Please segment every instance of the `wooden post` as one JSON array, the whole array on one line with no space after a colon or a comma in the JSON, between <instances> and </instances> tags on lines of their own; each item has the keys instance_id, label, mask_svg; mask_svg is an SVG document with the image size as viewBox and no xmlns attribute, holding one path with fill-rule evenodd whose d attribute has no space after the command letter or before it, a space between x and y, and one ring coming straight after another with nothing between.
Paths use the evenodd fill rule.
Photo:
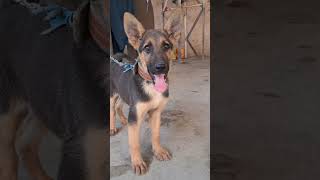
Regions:
<instances>
[{"instance_id":1,"label":"wooden post","mask_svg":"<svg viewBox=\"0 0 320 180\"><path fill-rule=\"evenodd\" d=\"M178 62L181 63L182 62L181 47L181 36L180 39L178 41L178 47L177 45L178 49ZM181 0L178 0L178 6L181 8L182 7L181 2Z\"/></svg>"},{"instance_id":2,"label":"wooden post","mask_svg":"<svg viewBox=\"0 0 320 180\"><path fill-rule=\"evenodd\" d=\"M204 55L205 41L205 9L206 11L205 6L205 0L202 0L203 15L203 25L202 29L203 27L202 38L202 58L204 61Z\"/></svg>"},{"instance_id":3,"label":"wooden post","mask_svg":"<svg viewBox=\"0 0 320 180\"><path fill-rule=\"evenodd\" d=\"M188 36L187 35L187 8L185 8L184 15L184 37ZM185 58L187 58L188 54L187 56L188 52L188 45L186 40L184 41L185 53Z\"/></svg>"}]
</instances>

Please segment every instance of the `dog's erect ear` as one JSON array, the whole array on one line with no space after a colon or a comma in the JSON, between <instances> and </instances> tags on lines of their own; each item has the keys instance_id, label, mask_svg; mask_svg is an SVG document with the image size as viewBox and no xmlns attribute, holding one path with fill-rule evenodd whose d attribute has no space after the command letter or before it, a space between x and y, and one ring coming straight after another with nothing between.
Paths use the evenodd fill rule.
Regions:
<instances>
[{"instance_id":1,"label":"dog's erect ear","mask_svg":"<svg viewBox=\"0 0 320 180\"><path fill-rule=\"evenodd\" d=\"M177 10L173 12L167 21L167 22L164 27L165 32L169 35L169 39L173 42L172 43L176 44L180 38L181 34L181 21L182 14L181 10Z\"/></svg>"},{"instance_id":2,"label":"dog's erect ear","mask_svg":"<svg viewBox=\"0 0 320 180\"><path fill-rule=\"evenodd\" d=\"M126 12L124 15L124 29L126 33L130 44L136 49L140 48L139 47L139 41L145 31L145 30L141 23L130 13Z\"/></svg>"}]
</instances>

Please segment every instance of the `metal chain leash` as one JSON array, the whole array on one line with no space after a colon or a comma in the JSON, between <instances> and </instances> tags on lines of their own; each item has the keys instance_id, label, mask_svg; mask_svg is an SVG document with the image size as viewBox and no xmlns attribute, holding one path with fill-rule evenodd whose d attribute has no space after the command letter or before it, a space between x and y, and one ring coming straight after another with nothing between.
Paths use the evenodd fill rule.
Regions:
<instances>
[{"instance_id":1,"label":"metal chain leash","mask_svg":"<svg viewBox=\"0 0 320 180\"><path fill-rule=\"evenodd\" d=\"M121 62L114 58L115 57L110 56L111 61L112 61L120 66L124 68L123 72L126 72L130 70L133 70L136 65L138 62L137 58L134 64L124 63Z\"/></svg>"}]
</instances>

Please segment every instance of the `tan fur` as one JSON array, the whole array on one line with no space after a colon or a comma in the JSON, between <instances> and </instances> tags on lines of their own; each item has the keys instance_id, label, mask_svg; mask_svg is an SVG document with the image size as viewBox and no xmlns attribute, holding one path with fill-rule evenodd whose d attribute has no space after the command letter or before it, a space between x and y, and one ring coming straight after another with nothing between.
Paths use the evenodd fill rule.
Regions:
<instances>
[{"instance_id":1,"label":"tan fur","mask_svg":"<svg viewBox=\"0 0 320 180\"><path fill-rule=\"evenodd\" d=\"M143 86L146 93L153 97L152 100L147 103L142 103L144 104L139 106L143 106L144 109L145 107L145 111L149 113L151 129L152 129L152 144L153 150L157 159L160 160L170 160L171 156L167 150L163 148L160 144L160 130L161 118L161 114L166 105L168 101L168 98L166 98L156 91L154 89L150 84L145 83Z\"/></svg>"},{"instance_id":2,"label":"tan fur","mask_svg":"<svg viewBox=\"0 0 320 180\"><path fill-rule=\"evenodd\" d=\"M153 98L151 100L145 103L139 103L136 105L137 113L137 123L129 126L128 129L129 144L133 169L137 174L142 174L146 173L147 169L146 163L143 160L141 156L140 149L140 144L139 139L140 129L142 122L144 119L146 114L151 110L155 109L160 108L159 111L163 111L162 110L165 106L168 100L168 98L164 98L161 94L161 93L155 91L152 85L144 83L143 86L144 90ZM154 132L155 134L161 132L155 128L154 127ZM159 143L154 143L158 145L155 149L162 149L158 147L161 147ZM160 118L156 119L160 122Z\"/></svg>"},{"instance_id":3,"label":"tan fur","mask_svg":"<svg viewBox=\"0 0 320 180\"><path fill-rule=\"evenodd\" d=\"M152 99L149 101L145 103L139 103L138 107L139 106L141 106L146 109L147 109L147 111L154 109L157 109L159 107L165 106L168 100L169 99L165 97L160 93L158 92L154 89L153 84L147 84L145 81L143 84L143 87L145 91Z\"/></svg>"},{"instance_id":4,"label":"tan fur","mask_svg":"<svg viewBox=\"0 0 320 180\"><path fill-rule=\"evenodd\" d=\"M110 100L110 135L112 135L116 134L117 130L115 126L116 121L115 117L116 113L115 115L116 112L115 109L115 104L117 96L115 95L111 97Z\"/></svg>"},{"instance_id":5,"label":"tan fur","mask_svg":"<svg viewBox=\"0 0 320 180\"><path fill-rule=\"evenodd\" d=\"M115 95L110 98L110 130L109 134L112 136L118 133L120 129L116 128L116 115L118 115L121 123L124 127L127 123L127 119L122 110L123 106L123 102L120 97L119 95Z\"/></svg>"},{"instance_id":6,"label":"tan fur","mask_svg":"<svg viewBox=\"0 0 320 180\"><path fill-rule=\"evenodd\" d=\"M19 156L22 163L23 163L29 174L31 179L36 180L52 180L45 172L41 166L40 161L38 155L38 148L42 137L46 134L47 130L40 121L37 120L33 114L30 107L23 101L15 99L10 102L9 112L0 116L0 179L13 180L17 180L18 156Z\"/></svg>"},{"instance_id":7,"label":"tan fur","mask_svg":"<svg viewBox=\"0 0 320 180\"><path fill-rule=\"evenodd\" d=\"M16 148L19 155L20 159L24 165L24 166L32 179L37 180L52 180L45 172L42 167L40 161L38 154L38 149L42 139L47 133L48 131L46 127L30 112L32 110L29 110L29 112L28 116L24 119L19 128L17 133L16 142Z\"/></svg>"},{"instance_id":8,"label":"tan fur","mask_svg":"<svg viewBox=\"0 0 320 180\"><path fill-rule=\"evenodd\" d=\"M123 126L127 124L127 119L122 110L123 108L123 102L120 97L119 97L116 102L115 104L116 114L118 114L120 120L122 125L123 125Z\"/></svg>"},{"instance_id":9,"label":"tan fur","mask_svg":"<svg viewBox=\"0 0 320 180\"><path fill-rule=\"evenodd\" d=\"M148 72L147 69L148 56L147 58L146 55L143 53L138 53L139 55L140 62L139 60L138 64L139 62L139 66L144 72Z\"/></svg>"},{"instance_id":10,"label":"tan fur","mask_svg":"<svg viewBox=\"0 0 320 180\"><path fill-rule=\"evenodd\" d=\"M147 171L147 166L145 162L143 160L141 155L139 137L140 133L140 129L143 118L143 114L146 113L140 110L137 114L138 117L137 122L136 124L131 124L133 125L128 126L128 135L129 147L131 156L131 160L133 171L137 174L142 175L140 174L145 174Z\"/></svg>"},{"instance_id":11,"label":"tan fur","mask_svg":"<svg viewBox=\"0 0 320 180\"><path fill-rule=\"evenodd\" d=\"M48 131L42 123L41 121L36 118L27 104L22 101L13 100L10 104L9 111L5 114L0 115L0 180L17 180L17 173L18 163L17 152L29 175L31 180L53 180L45 172L41 166L38 154L38 149L42 138ZM93 180L104 180L107 175L107 155L108 151L107 143L108 137L104 130L89 129L86 134L84 142L85 158L88 166L87 169L86 179Z\"/></svg>"},{"instance_id":12,"label":"tan fur","mask_svg":"<svg viewBox=\"0 0 320 180\"><path fill-rule=\"evenodd\" d=\"M168 98L163 97L162 94L154 90L153 85L148 84L144 83L143 87L146 93L149 94L152 99L147 102L139 103L136 105L137 113L137 123L129 126L128 129L129 144L133 169L136 174L142 174L146 173L147 169L146 163L142 159L140 151L140 146L139 137L141 124L147 113L156 109L155 112L160 114L156 118L152 118L152 124L155 124L152 126L153 136L152 141L153 147L156 157L159 157L158 153L159 155L163 151L168 152L163 148L161 147L159 137L160 139L160 115L168 100ZM168 161L171 158L167 158Z\"/></svg>"},{"instance_id":13,"label":"tan fur","mask_svg":"<svg viewBox=\"0 0 320 180\"><path fill-rule=\"evenodd\" d=\"M160 145L160 115L165 106L168 101L168 98L166 98L160 93L154 90L153 85L145 83L144 82L143 87L146 93L153 98L149 101L144 103L139 103L136 105L137 111L137 123L133 124L128 127L128 138L130 150L132 165L133 170L137 174L143 174L147 172L147 165L143 160L140 151L140 144L139 140L140 128L143 121L147 113L153 112L150 116L152 132L152 143L154 152L157 159L162 160L167 160L171 159L171 156L167 150ZM109 101L112 103L117 103L114 101ZM115 100L115 97L110 98ZM111 104L110 104L110 106L116 106Z\"/></svg>"},{"instance_id":14,"label":"tan fur","mask_svg":"<svg viewBox=\"0 0 320 180\"><path fill-rule=\"evenodd\" d=\"M165 160L170 160L172 157L168 150L162 147L160 143L160 132L161 118L161 114L163 110L164 106L163 104L163 106L159 106L159 107L157 110L149 112L150 120L150 124L152 132L152 147L154 154L157 159L162 161Z\"/></svg>"},{"instance_id":15,"label":"tan fur","mask_svg":"<svg viewBox=\"0 0 320 180\"><path fill-rule=\"evenodd\" d=\"M7 180L16 180L17 178L17 170L18 160L17 155L15 149L15 142L16 132L19 125L22 119L26 112L26 104L20 101L15 99L16 100L12 100L10 104L9 111L5 114L0 115L0 179Z\"/></svg>"}]
</instances>

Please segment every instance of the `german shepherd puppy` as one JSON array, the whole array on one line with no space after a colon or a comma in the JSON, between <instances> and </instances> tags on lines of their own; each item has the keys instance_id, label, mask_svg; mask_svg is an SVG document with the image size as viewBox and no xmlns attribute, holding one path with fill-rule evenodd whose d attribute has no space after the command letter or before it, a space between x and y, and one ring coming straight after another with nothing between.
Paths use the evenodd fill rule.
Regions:
<instances>
[{"instance_id":1,"label":"german shepherd puppy","mask_svg":"<svg viewBox=\"0 0 320 180\"><path fill-rule=\"evenodd\" d=\"M121 104L119 100L124 102L129 105L128 126L128 135L132 166L134 172L139 175L146 173L148 168L141 155L140 150L139 137L140 127L146 114L151 118L149 120L152 131L152 146L154 154L157 159L162 161L171 159L171 155L168 150L160 145L160 127L161 113L165 107L169 97L168 80L169 65L170 61L169 57L172 52L174 43L176 43L180 35L180 12L178 11L172 14L164 28L164 32L155 29L145 30L141 23L130 13L124 13L124 28L130 44L138 51L138 62L133 72L124 72L122 67L113 61L111 61L110 68L111 81L110 82L110 130L111 134L115 134L117 130L115 126L115 118L116 112L120 112L117 103ZM121 123L125 124L126 119L120 114Z\"/></svg>"},{"instance_id":2,"label":"german shepherd puppy","mask_svg":"<svg viewBox=\"0 0 320 180\"><path fill-rule=\"evenodd\" d=\"M18 154L32 180L52 180L42 169L38 155L38 148L42 138L48 130L55 134L62 142L62 152L57 180L106 180L108 171L107 167L109 150L108 135L104 130L108 127L106 121L108 114L108 105L105 101L109 92L109 54L105 52L89 37L82 47L74 48L72 31L67 28L60 29L48 36L39 36L45 27L41 18L32 16L26 8L19 5L12 4L0 10L0 136L0 180L17 180Z\"/></svg>"}]
</instances>

